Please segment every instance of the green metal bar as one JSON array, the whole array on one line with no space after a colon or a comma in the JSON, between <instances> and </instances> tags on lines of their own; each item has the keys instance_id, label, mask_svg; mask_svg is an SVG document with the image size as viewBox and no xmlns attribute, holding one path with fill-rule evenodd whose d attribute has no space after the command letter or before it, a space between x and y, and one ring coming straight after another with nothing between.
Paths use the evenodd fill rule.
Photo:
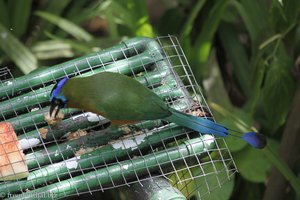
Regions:
<instances>
[{"instance_id":1,"label":"green metal bar","mask_svg":"<svg viewBox=\"0 0 300 200\"><path fill-rule=\"evenodd\" d=\"M171 185L167 179L160 177L157 177L142 181L142 185L139 183L132 184L130 187L123 187L119 189L120 193L113 192L117 198L121 196L119 195L126 196L126 199L135 200L142 200L140 199L147 200L187 200L185 196L176 188L175 188Z\"/></svg>"},{"instance_id":2,"label":"green metal bar","mask_svg":"<svg viewBox=\"0 0 300 200\"><path fill-rule=\"evenodd\" d=\"M130 160L123 161L116 164L100 169L66 180L27 192L22 195L22 199L37 199L34 194L41 194L47 192L51 192L52 197L46 198L47 199L55 199L62 198L67 196L76 194L78 192L84 192L95 189L99 189L104 186L111 183L119 180L123 180L123 177L126 177L128 181L131 178L135 177L136 174L142 175L146 175L148 171L152 172L158 170L160 166L165 167L169 165L177 160L181 160L183 157L187 157L196 154L200 154L204 152L205 148L209 148L212 144L211 140L209 140L207 140L206 136L201 136L204 138L196 138L191 140L185 141L182 145L147 155L140 158L137 158ZM11 199L20 199L20 197L12 197Z\"/></svg>"},{"instance_id":3,"label":"green metal bar","mask_svg":"<svg viewBox=\"0 0 300 200\"><path fill-rule=\"evenodd\" d=\"M145 67L146 68L150 66L156 62L163 59L162 55L158 54L154 56L148 50L138 55L121 60L115 61L101 68L94 69L93 72L90 71L82 74L82 76L88 76L92 74L97 73L103 72L105 71L116 72L127 75L136 74L142 71L145 71Z\"/></svg>"},{"instance_id":4,"label":"green metal bar","mask_svg":"<svg viewBox=\"0 0 300 200\"><path fill-rule=\"evenodd\" d=\"M74 69L79 70L82 76L87 76L93 73L99 73L105 71L119 72L127 75L138 74L136 78L143 84L149 87L160 85L162 86L152 89L164 99L175 99L186 95L185 89L176 87L176 77L169 68L169 64L164 59L161 47L155 40L147 38L137 38L123 42L120 45L55 66L47 70L40 70L10 82L5 83L5 87L0 88L0 98L7 95L12 96L14 91L24 91L41 86L45 83L49 84L52 80L76 73ZM114 157L120 158L126 156L128 152L131 156L137 150L129 149L111 149L115 147L111 144L101 148L98 147L105 144L113 139L117 139L127 132L119 128L119 129L101 131L96 134L87 135L80 138L62 143L56 143L57 140L67 133L97 125L86 121L86 117L81 116L74 124L74 118L65 119L57 126L50 129L46 138L43 139L44 142L51 142L55 138L55 144L51 146L47 146L46 150L36 150L32 153L26 155L27 164L30 170L39 169L32 172L27 181L13 182L6 184L4 188L9 188L19 190L28 189L28 184L33 183L37 184L29 186L35 188L38 185L45 183L45 181L53 182L58 174L61 181L69 172L73 173L79 172L76 168L71 171L68 167L67 162L73 162L75 153L82 147L96 147L98 149L75 158L75 160L82 169L87 169L96 166L101 166L104 162L108 162L112 161L112 151L116 152ZM22 95L11 99L15 103L16 107L12 106L12 103L7 101L0 103L0 110L4 109L4 118L13 116L15 111L28 112L27 107L31 108L37 104L44 103L42 106L48 103L49 93L53 86L53 84L38 90L41 94L38 97L35 92ZM13 124L17 130L32 127L29 123L43 123L42 112L46 107L41 110L21 115L16 118L9 119ZM30 143L29 139L42 139L38 131L34 130L19 136L19 140ZM147 127L151 129L161 125L161 120L144 122L143 126L137 125L128 126L133 130L138 130ZM77 176L74 184L84 184L81 176ZM187 103L180 103L175 105L176 108L186 108ZM119 177L122 173L117 173L118 165L114 165L112 169ZM156 140L151 142L155 145L163 139L156 136ZM131 163L135 170L135 165L142 165L137 157L137 163ZM142 149L148 147L145 143L137 148ZM45 167L40 170L40 166L46 165L51 163L56 163ZM100 174L106 175L104 169L99 169ZM36 146L36 144L27 146L29 148ZM99 182L93 187L99 187ZM59 164L55 162L65 160ZM75 109L70 113L79 111ZM109 181L107 176L103 179ZM147 142L149 137L144 137ZM15 184L20 184L18 189ZM0 184L0 192L3 185ZM92 73L90 68L94 68ZM178 134L183 134L179 130ZM129 162L133 161L124 161L124 163ZM100 154L102 158L98 159ZM71 190L75 188L71 186Z\"/></svg>"},{"instance_id":5,"label":"green metal bar","mask_svg":"<svg viewBox=\"0 0 300 200\"><path fill-rule=\"evenodd\" d=\"M60 78L74 73L74 69L78 69L80 71L85 70L89 70L91 66L102 66L115 60L122 59L124 58L124 56L130 57L130 55L145 50L145 44L154 39L146 38L133 38L113 47L78 58L61 64L56 65L50 68L44 70L40 70L21 77L17 78L13 81L5 82L3 84L4 86L0 88L0 98L13 95L15 91L20 91L28 89L51 81L54 79Z\"/></svg>"},{"instance_id":6,"label":"green metal bar","mask_svg":"<svg viewBox=\"0 0 300 200\"><path fill-rule=\"evenodd\" d=\"M89 148L94 148L98 146L105 145L110 141L117 139L122 136L127 134L127 130L125 130L121 127L117 128L114 128L107 130L98 131L79 138L74 140L66 141L60 144L50 146L45 150L34 151L34 152L26 155L26 162L29 169L34 169L39 167L45 165L58 162L66 159L74 157L76 152L82 147ZM145 128L150 128L157 127L161 125L161 121L149 121L146 123L140 123L135 125L131 125L129 129L133 131Z\"/></svg>"},{"instance_id":7,"label":"green metal bar","mask_svg":"<svg viewBox=\"0 0 300 200\"><path fill-rule=\"evenodd\" d=\"M175 88L169 85L164 85L157 88L154 88L153 91L154 92L158 94L159 94L160 97L164 99L173 99L177 98L182 97L184 93L181 88Z\"/></svg>"},{"instance_id":8,"label":"green metal bar","mask_svg":"<svg viewBox=\"0 0 300 200\"><path fill-rule=\"evenodd\" d=\"M52 129L49 129L49 133L47 135L48 137L44 141L51 141L54 137L58 139L64 134L64 130L70 126L71 126L71 130L68 131L74 131L78 129L82 129L95 126L98 123L91 123L84 121L79 121L83 123L73 124L77 126L75 127L72 126L72 120L67 119L62 122L59 127L56 127ZM161 83L163 77L168 77L166 70L145 73L144 76L138 77L136 79L146 86L149 86L153 84L157 84ZM172 86L173 88L175 83L171 78L169 78L167 84L154 89L154 92L159 93L163 99L169 98L167 99L178 97L182 95L183 93L179 88L169 93L168 94L168 90L172 90ZM19 123L19 127L26 127L26 125L19 122L30 122L34 121L36 125L36 122L42 120L42 116L41 112L38 112L38 115L34 115L34 113L27 114L19 116L14 121L14 118L9 120L15 124ZM40 134L38 130L33 130L25 134L19 136L19 139L30 139L35 138L41 140ZM27 148L32 147L31 145Z\"/></svg>"},{"instance_id":9,"label":"green metal bar","mask_svg":"<svg viewBox=\"0 0 300 200\"><path fill-rule=\"evenodd\" d=\"M124 43L126 47L132 47L134 44L134 51L138 51L139 49L143 49L144 53L118 61L111 60L109 64L102 68L95 69L93 73L103 72L105 70L118 72L126 74L132 74L132 72L139 70L144 70L145 65L156 63L161 68L167 69L168 65L162 60L163 58L159 52L162 50L155 40L147 38L139 38L125 41ZM80 62L87 61L85 70L98 64L93 62L88 63L90 55L87 56L58 65L45 70L40 70L36 73L31 74L18 78L12 82L7 82L5 86L0 88L0 96L10 95L14 94L14 90L19 92L22 89L32 89L32 86L35 84L43 84L48 81L66 76L68 74L74 73L74 68L79 70L81 70L76 63L79 59ZM38 104L47 102L49 94L53 86L51 85L23 95L0 103L0 109L3 115L6 119L15 113L21 110L26 112L28 108ZM117 46L104 51L104 54L109 54L114 55L114 52L109 52L110 49L118 49ZM69 68L73 68L69 73L63 71L64 67ZM145 79L155 79L155 75L153 78L149 74ZM119 49L124 54L130 54L125 50ZM87 72L84 76L91 74L93 72ZM59 71L59 74L54 73L55 69ZM165 73L165 70L158 72L161 73ZM146 81L140 78L142 82ZM34 84L31 85L31 80ZM99 56L103 54L97 54Z\"/></svg>"},{"instance_id":10,"label":"green metal bar","mask_svg":"<svg viewBox=\"0 0 300 200\"><path fill-rule=\"evenodd\" d=\"M3 117L8 118L13 115L17 112L19 113L23 111L24 112L28 112L28 108L36 106L36 105L45 103L49 101L50 92L52 89L54 85L51 85L44 88L39 89L28 93L11 99L0 103L0 110ZM160 72L150 72L141 77L137 77L136 79L143 84L148 87L150 86L150 83L155 84L159 84L164 76L165 76L167 72L166 71L162 71ZM26 115L20 115L16 118L7 120L11 122L14 121L22 121L23 117L27 117L30 116L34 117L35 113L40 113L38 112L31 112L29 111L30 114ZM29 119L24 119L25 121ZM36 119L33 120L36 121ZM21 123L20 126L22 126ZM19 122L14 122L17 123Z\"/></svg>"},{"instance_id":11,"label":"green metal bar","mask_svg":"<svg viewBox=\"0 0 300 200\"><path fill-rule=\"evenodd\" d=\"M1 114L0 117L2 118L6 118L6 119L14 115L15 115L16 112L20 113L21 112L30 112L30 108L36 105L44 103L48 101L49 101L49 94L53 86L47 86L49 87L42 88L17 97L12 98L8 100L4 101L0 103L0 110Z\"/></svg>"},{"instance_id":12,"label":"green metal bar","mask_svg":"<svg viewBox=\"0 0 300 200\"><path fill-rule=\"evenodd\" d=\"M107 144L111 140L116 139L126 134L126 130L125 132L121 127L116 129L108 130L104 130L99 133L89 135L89 134L78 139L69 141L64 141L66 142L56 145L48 146L46 150L36 150L32 153L26 155L26 162L29 169L33 169L45 165L58 162L64 160L68 158L74 157L76 151L78 151L83 144L86 147L95 147ZM159 119L154 121L148 121L134 125L130 125L131 132L142 129L152 129L156 127L162 126L162 123ZM180 102L173 107L182 108L186 108L186 102Z\"/></svg>"},{"instance_id":13,"label":"green metal bar","mask_svg":"<svg viewBox=\"0 0 300 200\"><path fill-rule=\"evenodd\" d=\"M43 125L43 126L47 125L47 123L44 118L46 113L49 112L49 107L47 107L34 111L22 115L16 116L18 117L11 118L6 121L7 122L11 123L14 128L14 129L16 132L23 131L21 132L27 131L31 129L31 130L36 128L36 126L40 126ZM66 109L62 109L62 111L65 117L66 118L72 114L73 115L76 113L82 112L81 110L70 108Z\"/></svg>"},{"instance_id":14,"label":"green metal bar","mask_svg":"<svg viewBox=\"0 0 300 200\"><path fill-rule=\"evenodd\" d=\"M169 140L173 141L175 137L185 134L185 129L174 124L153 130L147 133L141 134L136 137L123 140L119 139L105 146L95 150L70 159L51 165L45 167L31 172L26 180L20 180L17 182L11 182L0 185L0 191L7 191L7 193L13 193L22 190L30 189L34 187L36 188L43 184L46 182L54 182L58 180L56 179L63 180L65 176L67 178L72 174L78 172L80 168L86 171L90 170L93 167L98 167L106 163L110 163L116 159L125 158L128 154L132 156L138 151L141 150L142 151L150 148L150 144L154 148L159 147L159 146L163 140L166 144ZM136 146L127 146L123 144L132 144L133 139L136 143ZM106 134L110 134L109 130Z\"/></svg>"},{"instance_id":15,"label":"green metal bar","mask_svg":"<svg viewBox=\"0 0 300 200\"><path fill-rule=\"evenodd\" d=\"M12 82L6 82L6 86L0 87L0 97L9 96L13 95L15 91L19 92L23 89L32 89L32 86L45 83L65 76L74 73L74 69L82 70L99 65L99 63L87 62L90 57L101 57L102 54L96 54L92 56L88 55L59 65L54 66L48 69L40 70L36 73L26 75L16 79ZM154 40L146 38L137 38L124 42L125 46L132 47L134 44L137 52L139 48L144 48L144 53L118 61L109 60L106 66L102 68L94 69L94 73L104 72L104 70L118 72L130 75L135 71L143 70L146 65L155 63L161 67L167 68L168 65L162 60L163 58L160 53L161 49L159 45ZM0 109L4 117L11 115L15 112L28 107L33 106L39 103L47 102L49 93L53 86L48 86L30 93L0 103ZM114 55L114 51L109 53L109 49L117 49L119 47L116 47L105 50L103 54L110 54ZM86 62L84 67L79 69L77 62ZM147 45L147 51L145 51L145 47L146 42L150 42ZM126 50L119 49L124 55ZM65 68L72 69L68 71L64 72ZM93 72L88 72L83 75L89 75ZM56 71L60 73L53 73ZM162 70L161 73L165 73Z\"/></svg>"},{"instance_id":16,"label":"green metal bar","mask_svg":"<svg viewBox=\"0 0 300 200\"><path fill-rule=\"evenodd\" d=\"M66 134L66 131L70 132L74 132L80 129L88 129L97 126L103 125L109 122L106 120L98 119L90 121L88 117L81 115L81 117L76 116L69 118L63 120L55 126L53 126L50 128L47 126L41 128L47 131L46 137L41 137L40 131L36 129L26 133L18 136L18 138L21 143L23 150L31 148L40 144L42 140L45 142L47 142L59 139ZM167 92L167 91L172 89L170 84L154 88L154 92L160 93L158 95L162 98L169 98L167 99L179 97L184 93L179 89L174 90ZM16 119L20 122L19 118L24 121L31 121L36 118L35 114L31 119L28 115L27 119L20 116ZM37 120L41 120L42 115L38 115L36 116L40 118ZM32 120L27 120L28 117ZM157 77L156 80L160 80Z\"/></svg>"},{"instance_id":17,"label":"green metal bar","mask_svg":"<svg viewBox=\"0 0 300 200\"><path fill-rule=\"evenodd\" d=\"M131 40L127 40L123 42L128 47L133 46L133 47L137 46L137 44L141 42L137 40L143 40L144 46L143 45L144 50L148 50L152 52L152 53L154 57L157 53L158 54L162 55L163 52L161 47L158 42L154 39L152 38L140 37L135 41Z\"/></svg>"},{"instance_id":18,"label":"green metal bar","mask_svg":"<svg viewBox=\"0 0 300 200\"><path fill-rule=\"evenodd\" d=\"M31 138L43 139L44 142L50 142L48 141L58 140L68 132L74 132L80 129L89 129L96 126L101 125L103 125L109 123L110 121L96 115L92 113L82 113L84 114L77 115L73 117L65 119L61 121L54 126L48 127L50 126L41 127L45 129L47 132L46 137L42 137L40 131L38 130L33 130L24 134L18 136L19 141L20 140L25 139L33 139ZM29 146L32 147L34 146Z\"/></svg>"},{"instance_id":19,"label":"green metal bar","mask_svg":"<svg viewBox=\"0 0 300 200\"><path fill-rule=\"evenodd\" d=\"M5 118L9 117L19 111L23 111L27 112L27 108L38 104L48 102L49 100L49 95L54 85L49 85L51 86L44 87L20 96L12 98L6 101L0 103L0 110L2 114ZM105 67L96 69L91 72L86 72L81 76L86 76L95 73L99 73L104 71L119 72L130 76L133 72L137 73L145 70L144 67L145 63L148 64L152 64L159 60L163 58L158 56L154 59L151 54L147 50L145 52L136 56L123 60L115 61L114 63L106 65ZM162 69L160 76L157 71L152 73L149 72L149 75L145 75L145 78L140 77L136 78L145 84L145 79L150 79L152 80L156 78L165 74ZM6 87L1 87L0 92L1 94L1 89ZM153 75L155 76L152 79L151 76Z\"/></svg>"}]
</instances>

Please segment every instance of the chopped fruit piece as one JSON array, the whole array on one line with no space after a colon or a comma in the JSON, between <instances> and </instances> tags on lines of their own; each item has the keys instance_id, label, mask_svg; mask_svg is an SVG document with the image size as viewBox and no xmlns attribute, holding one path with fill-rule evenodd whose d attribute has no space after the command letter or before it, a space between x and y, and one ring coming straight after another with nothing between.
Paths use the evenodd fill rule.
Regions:
<instances>
[{"instance_id":1,"label":"chopped fruit piece","mask_svg":"<svg viewBox=\"0 0 300 200\"><path fill-rule=\"evenodd\" d=\"M20 179L27 177L29 173L27 165L25 160L25 156L22 149L20 144L19 143L17 136L11 124L9 123L0 123L0 181L4 181Z\"/></svg>"}]
</instances>

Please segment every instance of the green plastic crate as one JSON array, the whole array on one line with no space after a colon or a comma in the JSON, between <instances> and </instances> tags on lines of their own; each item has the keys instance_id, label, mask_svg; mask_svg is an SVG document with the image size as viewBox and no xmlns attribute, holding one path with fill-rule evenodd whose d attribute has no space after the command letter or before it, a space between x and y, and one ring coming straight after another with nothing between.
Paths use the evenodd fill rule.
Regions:
<instances>
[{"instance_id":1,"label":"green plastic crate","mask_svg":"<svg viewBox=\"0 0 300 200\"><path fill-rule=\"evenodd\" d=\"M27 178L14 181L0 181L0 194L2 198L19 199L54 199L106 190L122 186L128 186L132 184L143 185L143 181L150 180L157 177L164 177L170 184L178 189L188 198L195 195L200 198L211 192L215 187L219 187L237 171L229 151L224 140L188 130L182 127L159 120L142 122L137 124L111 128L109 120L91 113L75 109L64 109L64 119L56 126L48 125L43 118L49 109L49 94L54 84L60 79L66 76L85 76L106 71L116 72L131 76L155 92L172 107L187 112L195 112L204 117L214 119L197 84L182 50L176 38L172 36L167 36L154 39L142 37L132 38L112 47L57 65L44 69L40 69L21 77L13 78L8 69L3 68L0 72L1 83L0 92L0 104L1 120L11 123L18 135L18 139L26 156L26 162L30 172ZM211 184L211 176L215 179L215 184Z\"/></svg>"}]
</instances>

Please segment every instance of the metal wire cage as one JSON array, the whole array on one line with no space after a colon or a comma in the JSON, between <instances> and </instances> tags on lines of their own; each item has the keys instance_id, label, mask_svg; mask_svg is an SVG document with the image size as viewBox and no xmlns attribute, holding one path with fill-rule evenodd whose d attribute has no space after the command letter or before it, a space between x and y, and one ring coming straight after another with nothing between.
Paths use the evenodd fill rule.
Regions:
<instances>
[{"instance_id":1,"label":"metal wire cage","mask_svg":"<svg viewBox=\"0 0 300 200\"><path fill-rule=\"evenodd\" d=\"M191 131L175 124L171 124L162 120L146 121L131 125L125 125L117 127L110 127L110 121L96 114L75 109L63 109L63 113L59 114L60 121L46 121L49 108L49 94L55 83L63 77L86 76L105 71L116 72L131 76L160 96L169 106L197 116L213 119L213 116L196 82L186 58L176 37L172 36L167 36L154 39L142 37L130 39L110 48L55 66L35 71L27 75L15 79L7 68L1 69L0 74L1 83L0 94L0 116L2 121L11 124L11 132L15 132L17 136L7 143L14 143L15 147L13 151L7 150L5 142L0 143L0 161L10 160L7 162L0 162L0 194L2 198L17 199L57 199L73 195L79 195L137 183L143 185L143 181L155 177L164 177L188 198L195 196L200 199L227 180L237 171L230 153L223 139ZM19 153L14 159L9 159L13 153Z\"/></svg>"}]
</instances>

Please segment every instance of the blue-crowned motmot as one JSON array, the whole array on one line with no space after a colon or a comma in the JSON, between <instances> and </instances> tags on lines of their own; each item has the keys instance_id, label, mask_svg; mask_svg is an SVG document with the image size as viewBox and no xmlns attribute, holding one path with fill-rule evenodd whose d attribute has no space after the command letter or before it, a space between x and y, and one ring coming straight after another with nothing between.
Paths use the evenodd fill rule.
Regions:
<instances>
[{"instance_id":1,"label":"blue-crowned motmot","mask_svg":"<svg viewBox=\"0 0 300 200\"><path fill-rule=\"evenodd\" d=\"M131 77L117 73L107 72L102 72L86 77L63 78L56 84L51 92L50 99L51 103L50 112L50 117L56 108L55 117L59 110L66 107L77 108L95 113L103 116L109 119L114 123L122 124L131 123L146 120L162 119L188 128L206 134L210 134L223 137L230 135L236 136L238 135L232 133L229 129L208 119L187 114L176 110L168 106L160 97ZM266 138L261 134L253 132L248 132L238 136L251 145L256 148L263 148L266 144Z\"/></svg>"}]
</instances>

